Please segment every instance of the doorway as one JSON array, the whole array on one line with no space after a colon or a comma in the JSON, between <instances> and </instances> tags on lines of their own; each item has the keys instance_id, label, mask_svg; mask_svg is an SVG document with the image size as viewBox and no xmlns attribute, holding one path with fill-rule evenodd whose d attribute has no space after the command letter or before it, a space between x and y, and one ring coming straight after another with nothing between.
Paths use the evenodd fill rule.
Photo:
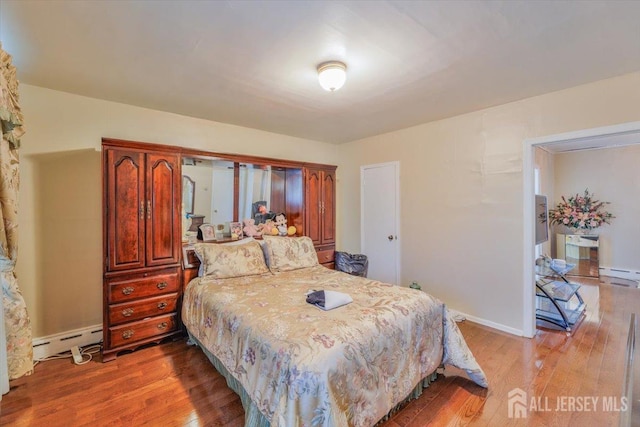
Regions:
<instances>
[{"instance_id":1,"label":"doorway","mask_svg":"<svg viewBox=\"0 0 640 427\"><path fill-rule=\"evenodd\" d=\"M400 281L399 273L400 269L399 223L400 213L399 187L399 161L386 163L361 166L361 250L369 259L368 278L398 285Z\"/></svg>"},{"instance_id":2,"label":"doorway","mask_svg":"<svg viewBox=\"0 0 640 427\"><path fill-rule=\"evenodd\" d=\"M536 330L534 285L535 281L534 268L534 228L535 224L534 201L535 194L534 183L534 149L538 146L553 146L564 144L566 149L576 150L585 149L603 148L636 144L640 143L640 122L632 122L623 124L577 131L543 137L528 139L524 141L523 159L523 232L524 239L523 262L523 336L532 338Z\"/></svg>"}]
</instances>

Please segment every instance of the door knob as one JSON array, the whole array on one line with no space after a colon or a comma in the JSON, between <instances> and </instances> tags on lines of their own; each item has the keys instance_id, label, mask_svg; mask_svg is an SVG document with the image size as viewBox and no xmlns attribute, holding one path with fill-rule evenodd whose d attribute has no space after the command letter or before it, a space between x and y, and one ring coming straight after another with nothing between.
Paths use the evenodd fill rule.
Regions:
<instances>
[{"instance_id":1,"label":"door knob","mask_svg":"<svg viewBox=\"0 0 640 427\"><path fill-rule=\"evenodd\" d=\"M389 241L392 241L393 239L393 235L389 235L388 238Z\"/></svg>"}]
</instances>

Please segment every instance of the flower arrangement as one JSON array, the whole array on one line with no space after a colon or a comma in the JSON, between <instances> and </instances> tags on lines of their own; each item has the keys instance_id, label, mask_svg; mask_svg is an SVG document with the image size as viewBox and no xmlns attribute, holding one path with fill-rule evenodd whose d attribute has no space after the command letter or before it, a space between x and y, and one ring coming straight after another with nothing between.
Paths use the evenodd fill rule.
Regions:
<instances>
[{"instance_id":1,"label":"flower arrangement","mask_svg":"<svg viewBox=\"0 0 640 427\"><path fill-rule=\"evenodd\" d=\"M562 201L558 203L555 209L549 209L549 216L550 224L555 224L562 225L579 230L589 230L600 227L605 224L610 224L610 220L616 217L602 208L610 202L602 202L594 199L594 195L589 193L586 188L583 195L577 194L568 198L562 197Z\"/></svg>"}]
</instances>

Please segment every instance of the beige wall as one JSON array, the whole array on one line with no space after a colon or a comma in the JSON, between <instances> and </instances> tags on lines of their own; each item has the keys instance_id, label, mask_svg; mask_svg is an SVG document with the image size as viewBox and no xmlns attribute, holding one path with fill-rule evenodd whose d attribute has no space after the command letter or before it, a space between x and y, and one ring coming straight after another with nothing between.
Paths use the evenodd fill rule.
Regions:
<instances>
[{"instance_id":1,"label":"beige wall","mask_svg":"<svg viewBox=\"0 0 640 427\"><path fill-rule=\"evenodd\" d=\"M637 220L640 216L640 145L633 146L555 154L555 179L556 197L551 205L555 206L560 200L561 195L567 196L582 192L587 188L598 200L611 202L605 209L616 217L607 225L597 229L597 233L600 237L600 246L599 250L600 266L605 267L640 271L639 245L640 239L640 225Z\"/></svg>"},{"instance_id":2,"label":"beige wall","mask_svg":"<svg viewBox=\"0 0 640 427\"><path fill-rule=\"evenodd\" d=\"M20 100L25 116L26 133L21 148L20 234L17 273L30 315L35 338L102 323L102 225L100 149L102 136L191 147L208 150L335 164L337 160L337 146L318 142L89 98L22 84L20 88Z\"/></svg>"},{"instance_id":3,"label":"beige wall","mask_svg":"<svg viewBox=\"0 0 640 427\"><path fill-rule=\"evenodd\" d=\"M522 173L523 141L528 138L640 120L640 72L573 88L353 142L341 146L339 210L342 250L358 252L360 244L359 226L360 208L359 168L363 165L400 160L401 190L401 282L406 285L409 280L418 280L424 289L445 301L452 308L513 331L523 331L523 219L523 180Z\"/></svg>"},{"instance_id":4,"label":"beige wall","mask_svg":"<svg viewBox=\"0 0 640 427\"><path fill-rule=\"evenodd\" d=\"M195 188L194 195L194 210L192 213L196 215L204 215L203 222L206 223L211 223L212 217L211 219L213 184L212 178L213 174L213 169L212 165L182 165L182 174L190 177L194 184ZM233 200L229 200L229 205L233 206ZM182 221L185 222L190 226L190 221Z\"/></svg>"},{"instance_id":5,"label":"beige wall","mask_svg":"<svg viewBox=\"0 0 640 427\"><path fill-rule=\"evenodd\" d=\"M640 73L627 75L337 146L68 94L21 84L21 104L25 112L27 133L21 150L20 253L17 271L33 323L36 337L101 323L101 235L100 140L103 136L200 148L210 150L338 164L337 191L338 249L357 253L360 248L360 198L359 169L361 165L399 160L401 171L401 283L416 279L428 290L455 309L515 331L522 330L523 273L522 172L522 149L525 138L640 120ZM66 194L75 187L77 194Z\"/></svg>"}]
</instances>

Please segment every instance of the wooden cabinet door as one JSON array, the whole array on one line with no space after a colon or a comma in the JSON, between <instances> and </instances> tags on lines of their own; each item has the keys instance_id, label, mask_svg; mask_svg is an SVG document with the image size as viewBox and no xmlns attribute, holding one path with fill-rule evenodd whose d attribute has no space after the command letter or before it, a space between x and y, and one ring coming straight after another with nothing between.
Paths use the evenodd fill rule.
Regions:
<instances>
[{"instance_id":1,"label":"wooden cabinet door","mask_svg":"<svg viewBox=\"0 0 640 427\"><path fill-rule=\"evenodd\" d=\"M179 234L181 230L180 217L180 185L179 155L164 153L157 154L147 154L146 179L146 266L155 266L176 263L180 261L181 240Z\"/></svg>"},{"instance_id":2,"label":"wooden cabinet door","mask_svg":"<svg viewBox=\"0 0 640 427\"><path fill-rule=\"evenodd\" d=\"M320 170L312 169L306 169L305 186L305 208L306 214L305 229L305 235L311 238L315 246L321 244L322 238L321 202L322 192L322 179Z\"/></svg>"},{"instance_id":3,"label":"wooden cabinet door","mask_svg":"<svg viewBox=\"0 0 640 427\"><path fill-rule=\"evenodd\" d=\"M335 171L322 171L321 176L322 182L321 219L321 244L335 243Z\"/></svg>"},{"instance_id":4,"label":"wooden cabinet door","mask_svg":"<svg viewBox=\"0 0 640 427\"><path fill-rule=\"evenodd\" d=\"M145 240L144 236L145 206L145 192L144 155L137 151L114 149L108 149L107 154L106 167L106 211L107 267L108 271L114 271L144 267L145 263Z\"/></svg>"},{"instance_id":5,"label":"wooden cabinet door","mask_svg":"<svg viewBox=\"0 0 640 427\"><path fill-rule=\"evenodd\" d=\"M306 168L305 191L305 207L306 213L305 230L305 234L310 237L315 245L330 244L335 242L335 171L331 170Z\"/></svg>"}]
</instances>

